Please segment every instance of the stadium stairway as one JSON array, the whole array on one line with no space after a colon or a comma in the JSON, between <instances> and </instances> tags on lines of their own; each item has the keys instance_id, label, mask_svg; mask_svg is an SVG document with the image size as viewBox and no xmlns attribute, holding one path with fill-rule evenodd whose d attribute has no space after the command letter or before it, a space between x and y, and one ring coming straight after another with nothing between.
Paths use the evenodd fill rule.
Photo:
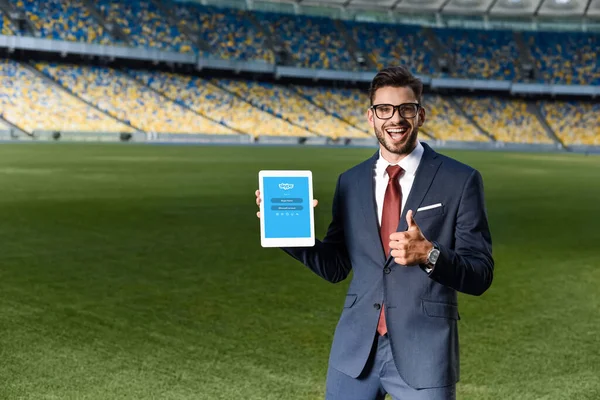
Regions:
<instances>
[{"instance_id":1,"label":"stadium stairway","mask_svg":"<svg viewBox=\"0 0 600 400\"><path fill-rule=\"evenodd\" d=\"M487 131L480 126L472 117L468 115L456 101L453 97L449 96L446 98L449 104L461 115L465 118L472 124L476 127L480 134L484 135L490 140L494 142L497 141L495 137Z\"/></svg>"},{"instance_id":2,"label":"stadium stairway","mask_svg":"<svg viewBox=\"0 0 600 400\"><path fill-rule=\"evenodd\" d=\"M378 69L372 57L369 57L360 50L358 45L349 33L345 26L341 20L336 19L332 21L334 21L334 25L340 33L345 40L347 45L348 49L353 56L360 69L368 68L370 70L375 71ZM358 60L364 60L362 63Z\"/></svg>"},{"instance_id":3,"label":"stadium stairway","mask_svg":"<svg viewBox=\"0 0 600 400\"><path fill-rule=\"evenodd\" d=\"M10 17L10 12L12 9L12 5L5 0L0 0L0 17L1 19L4 15L7 18L11 25L13 24L13 22ZM12 31L12 26L11 28Z\"/></svg>"},{"instance_id":4,"label":"stadium stairway","mask_svg":"<svg viewBox=\"0 0 600 400\"><path fill-rule=\"evenodd\" d=\"M24 12L20 10L12 4L7 0L0 0L0 9L11 22L16 29L17 33L26 34L26 35L35 36L36 29L31 21L27 17ZM19 23L20 20L24 23Z\"/></svg>"},{"instance_id":5,"label":"stadium stairway","mask_svg":"<svg viewBox=\"0 0 600 400\"><path fill-rule=\"evenodd\" d=\"M303 98L326 113L361 131L369 135L373 135L369 127L367 128L359 126L359 124L354 123L349 119L341 117L336 111L335 109L329 108L325 105L301 90L298 86L294 86L289 87L299 96ZM419 133L424 135L427 139L432 140L439 140L440 138L435 136L429 129L425 128L420 128Z\"/></svg>"},{"instance_id":6,"label":"stadium stairway","mask_svg":"<svg viewBox=\"0 0 600 400\"><path fill-rule=\"evenodd\" d=\"M530 48L526 45L525 41L521 32L515 31L513 34L514 38L519 54L519 58L515 60L516 66L516 78L519 80L534 80L538 75L537 67L534 59L531 53Z\"/></svg>"},{"instance_id":7,"label":"stadium stairway","mask_svg":"<svg viewBox=\"0 0 600 400\"><path fill-rule=\"evenodd\" d=\"M258 20L254 14L250 12L246 15L249 21L257 30L262 33L265 38L265 43L268 47L268 48L274 55L276 62L276 64L286 66L291 66L295 64L293 55L289 53L289 51L283 45L270 35L270 34Z\"/></svg>"},{"instance_id":8,"label":"stadium stairway","mask_svg":"<svg viewBox=\"0 0 600 400\"><path fill-rule=\"evenodd\" d=\"M309 96L307 96L299 91L296 87L290 85L290 89L299 97L310 103L316 107L320 109L327 114L345 123L354 127L362 132L369 134L368 132L344 118L335 113L330 112L327 108L315 101Z\"/></svg>"},{"instance_id":9,"label":"stadium stairway","mask_svg":"<svg viewBox=\"0 0 600 400\"><path fill-rule=\"evenodd\" d=\"M446 46L442 44L438 37L432 29L428 27L424 27L423 32L427 38L431 48L432 57L438 73L443 71L450 72L455 72L455 65L454 58L449 50Z\"/></svg>"},{"instance_id":10,"label":"stadium stairway","mask_svg":"<svg viewBox=\"0 0 600 400\"><path fill-rule=\"evenodd\" d=\"M164 99L168 102L172 102L184 108L197 115L207 119L215 123L226 127L239 134L249 135L252 136L250 132L245 132L232 126L230 126L215 119L206 114L199 111L191 107L184 102L172 97L168 96L165 92L158 90L142 81L136 78L130 73L125 73L130 79L138 84L147 88L151 91L155 93Z\"/></svg>"},{"instance_id":11,"label":"stadium stairway","mask_svg":"<svg viewBox=\"0 0 600 400\"><path fill-rule=\"evenodd\" d=\"M556 134L552 128L551 128L546 119L542 114L538 104L529 100L527 103L527 111L529 112L537 118L544 129L549 138L558 145L560 145L562 149L567 149L567 146L563 142Z\"/></svg>"},{"instance_id":12,"label":"stadium stairway","mask_svg":"<svg viewBox=\"0 0 600 400\"><path fill-rule=\"evenodd\" d=\"M435 136L432 132L425 128L420 128L419 130L419 134L423 134L427 139L432 140L439 140L439 138Z\"/></svg>"},{"instance_id":13,"label":"stadium stairway","mask_svg":"<svg viewBox=\"0 0 600 400\"><path fill-rule=\"evenodd\" d=\"M231 90L224 85L221 84L217 81L212 80L212 82L216 87L245 102L256 108L260 109L269 114L290 124L298 127L306 131L315 136L320 137L325 137L325 136L306 127L298 124L283 116L281 116L273 112L269 109L262 109L259 104L254 104L253 102L248 100L233 90Z\"/></svg>"},{"instance_id":14,"label":"stadium stairway","mask_svg":"<svg viewBox=\"0 0 600 400\"><path fill-rule=\"evenodd\" d=\"M0 117L0 140L4 139L10 136L11 130L9 125L5 124L5 123L1 116Z\"/></svg>"},{"instance_id":15,"label":"stadium stairway","mask_svg":"<svg viewBox=\"0 0 600 400\"><path fill-rule=\"evenodd\" d=\"M180 24L179 22L169 7L159 0L150 0L157 8L163 15L169 24L169 25L178 27L183 35L195 45L197 49L205 52L210 53L211 51L210 45L192 31L188 26L184 24Z\"/></svg>"},{"instance_id":16,"label":"stadium stairway","mask_svg":"<svg viewBox=\"0 0 600 400\"><path fill-rule=\"evenodd\" d=\"M36 66L26 63L22 63L23 66L47 82L53 85L59 89L66 92L80 101L93 108L110 118L120 122L132 128L139 133L145 133L143 130L135 126L128 122L113 115L99 107L95 104L82 98L79 94L72 91L68 88L61 84L52 77L40 70Z\"/></svg>"},{"instance_id":17,"label":"stadium stairway","mask_svg":"<svg viewBox=\"0 0 600 400\"><path fill-rule=\"evenodd\" d=\"M116 24L112 24L108 23L101 13L97 10L95 4L90 0L81 0L83 4L87 9L92 17L114 38L118 41L125 43L123 44L131 45L128 35Z\"/></svg>"},{"instance_id":18,"label":"stadium stairway","mask_svg":"<svg viewBox=\"0 0 600 400\"><path fill-rule=\"evenodd\" d=\"M6 127L11 128L22 134L31 138L35 137L34 136L32 132L29 132L23 129L19 126L5 119L2 115L2 113L0 113L0 129L2 129Z\"/></svg>"}]
</instances>

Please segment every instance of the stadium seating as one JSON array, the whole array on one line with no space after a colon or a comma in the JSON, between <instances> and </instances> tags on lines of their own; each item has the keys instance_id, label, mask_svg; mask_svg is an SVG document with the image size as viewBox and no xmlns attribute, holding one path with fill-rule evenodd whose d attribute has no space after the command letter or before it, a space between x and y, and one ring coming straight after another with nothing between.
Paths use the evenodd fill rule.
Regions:
<instances>
[{"instance_id":1,"label":"stadium seating","mask_svg":"<svg viewBox=\"0 0 600 400\"><path fill-rule=\"evenodd\" d=\"M275 38L281 42L296 59L296 65L301 67L346 70L357 70L358 66L346 46L346 41L331 19L319 17L312 17L272 13L257 12L256 15L263 27Z\"/></svg>"},{"instance_id":2,"label":"stadium seating","mask_svg":"<svg viewBox=\"0 0 600 400\"><path fill-rule=\"evenodd\" d=\"M0 85L2 89L0 93L0 112L7 120L28 132L44 130L49 131L60 131L129 132L133 130L129 127L102 113L44 79L15 61L0 59Z\"/></svg>"},{"instance_id":3,"label":"stadium seating","mask_svg":"<svg viewBox=\"0 0 600 400\"><path fill-rule=\"evenodd\" d=\"M553 32L523 32L525 39L530 47L538 69L540 82L563 84L600 85L600 64L598 60L600 45L600 35L596 34L576 32L561 33Z\"/></svg>"},{"instance_id":4,"label":"stadium seating","mask_svg":"<svg viewBox=\"0 0 600 400\"><path fill-rule=\"evenodd\" d=\"M434 30L439 39L449 50L454 57L455 71L449 75L456 77L464 77L480 79L513 80L516 76L514 62L519 58L519 53L513 38L513 33L509 31L489 31L462 29L435 28Z\"/></svg>"},{"instance_id":5,"label":"stadium seating","mask_svg":"<svg viewBox=\"0 0 600 400\"><path fill-rule=\"evenodd\" d=\"M185 53L194 51L191 42L181 33L177 27L169 25L165 18L151 1L147 0L98 0L96 3L98 9L107 21L118 25L128 36L133 46L148 48L154 48Z\"/></svg>"},{"instance_id":6,"label":"stadium seating","mask_svg":"<svg viewBox=\"0 0 600 400\"><path fill-rule=\"evenodd\" d=\"M1 16L0 21L0 31L2 35L12 35L15 33L14 32L11 21L8 18L8 17L0 12Z\"/></svg>"},{"instance_id":7,"label":"stadium seating","mask_svg":"<svg viewBox=\"0 0 600 400\"><path fill-rule=\"evenodd\" d=\"M285 119L301 127L319 135L334 138L346 137L363 138L368 137L368 134L333 116L322 109L306 100L289 88L284 86L261 82L224 80L215 80L214 83L246 99L254 105L272 114Z\"/></svg>"},{"instance_id":8,"label":"stadium seating","mask_svg":"<svg viewBox=\"0 0 600 400\"><path fill-rule=\"evenodd\" d=\"M373 60L379 69L389 66L404 65L416 73L429 75L434 72L431 53L428 47L428 39L422 32L422 28L415 26L403 26L388 24L345 22L346 28L361 51Z\"/></svg>"},{"instance_id":9,"label":"stadium seating","mask_svg":"<svg viewBox=\"0 0 600 400\"><path fill-rule=\"evenodd\" d=\"M199 77L184 75L146 71L133 70L129 72L132 76L173 100L229 127L240 132L249 134L255 137L263 135L276 136L294 136L301 137L312 136L309 132L272 115L253 106L242 98L234 95Z\"/></svg>"},{"instance_id":10,"label":"stadium seating","mask_svg":"<svg viewBox=\"0 0 600 400\"><path fill-rule=\"evenodd\" d=\"M108 68L42 64L36 67L77 95L72 96L44 80L22 64L4 60L0 70L3 86L0 111L25 130L94 130L111 132L140 130L168 133L202 133L282 136L371 137L372 133L365 116L369 100L362 90L224 79L207 79L196 76L152 71L130 70L126 72ZM196 35L210 45L212 54L225 59L275 62L270 40L287 48L295 66L357 71L367 67L358 64L352 51L359 50L379 68L391 65L405 65L418 74L436 76L435 57L426 32L418 26L346 21L335 22L328 18L257 11L252 12L185 2L170 3L175 22L163 14L159 5L150 0L98 0L94 5L107 22L118 25L129 39L128 45L187 53L197 52L187 34ZM541 120L529 111L526 101L490 96L460 96L452 98L432 94L424 99L428 117L423 132L439 140L489 141L476 125L502 142L533 143L553 143ZM519 81L520 77L516 66L519 55L513 32L475 29L433 28L433 32L454 59L450 77ZM536 63L539 83L600 85L599 35L595 33L567 32L522 32ZM97 44L119 44L92 15L85 0L5 0L25 13L38 37ZM582 101L539 101L538 105L549 126L565 144L600 145L600 106ZM5 35L15 34L16 29L6 15L0 13L0 32ZM344 29L358 46L355 50L346 38ZM88 106L81 98L104 111ZM43 114L42 104L50 111Z\"/></svg>"},{"instance_id":11,"label":"stadium seating","mask_svg":"<svg viewBox=\"0 0 600 400\"><path fill-rule=\"evenodd\" d=\"M224 9L192 3L176 4L173 9L180 27L186 27L200 37L214 49L212 53L222 58L242 60L259 60L274 63L274 55L265 42L265 37L263 32L252 24L244 11L232 9Z\"/></svg>"},{"instance_id":12,"label":"stadium seating","mask_svg":"<svg viewBox=\"0 0 600 400\"><path fill-rule=\"evenodd\" d=\"M275 58L264 32L288 50L293 59L292 64L302 67L347 70L360 70L368 67L358 65L344 35L333 20L322 17L284 14L258 11L254 12L190 3L173 3L171 9L178 24L174 25L151 0L99 0L93 4L108 23L117 24L127 36L131 45L135 46L188 53L199 52L183 31L197 35L210 45L212 54L225 59L258 60L274 63ZM448 75L453 77L506 80L520 80L518 69L514 67L520 55L511 31L446 28L433 28L433 31L454 59L454 67ZM525 42L529 46L537 66L539 82L595 85L600 83L600 65L598 61L599 35L595 33L569 32L522 32ZM371 59L378 68L398 64L407 65L414 72L425 75L436 75L433 61L434 57L422 28L417 26L345 21L341 22L362 53ZM91 14L83 0L6 0L26 13L40 37L63 40L102 44L118 43ZM17 31L3 14L0 20L1 34L10 35ZM262 30L252 22L254 18L263 26Z\"/></svg>"},{"instance_id":13,"label":"stadium seating","mask_svg":"<svg viewBox=\"0 0 600 400\"><path fill-rule=\"evenodd\" d=\"M539 104L543 115L550 126L563 143L567 145L600 145L600 104L588 102L568 101L541 101Z\"/></svg>"},{"instance_id":14,"label":"stadium seating","mask_svg":"<svg viewBox=\"0 0 600 400\"><path fill-rule=\"evenodd\" d=\"M98 22L91 16L89 11L81 0L17 0L16 4L18 8L24 10L27 16L36 28L39 36L44 38L102 44L109 44L113 42L110 36Z\"/></svg>"},{"instance_id":15,"label":"stadium seating","mask_svg":"<svg viewBox=\"0 0 600 400\"><path fill-rule=\"evenodd\" d=\"M107 68L46 64L38 64L37 68L77 95L117 118L128 123L137 128L147 132L170 133L190 133L231 134L235 133L231 129L207 119L168 100L147 87L136 82L117 70Z\"/></svg>"},{"instance_id":16,"label":"stadium seating","mask_svg":"<svg viewBox=\"0 0 600 400\"><path fill-rule=\"evenodd\" d=\"M424 106L426 109L426 121L422 129L437 139L445 141L489 141L488 137L484 135L466 118L446 99L438 95L426 95L424 99Z\"/></svg>"},{"instance_id":17,"label":"stadium seating","mask_svg":"<svg viewBox=\"0 0 600 400\"><path fill-rule=\"evenodd\" d=\"M485 130L493 135L497 140L502 142L525 143L546 143L548 144L553 142L549 137L537 117L527 111L527 103L522 100L510 100L497 97L490 97L478 96L476 97L456 97L456 100L465 112L468 115Z\"/></svg>"},{"instance_id":18,"label":"stadium seating","mask_svg":"<svg viewBox=\"0 0 600 400\"><path fill-rule=\"evenodd\" d=\"M369 106L369 99L366 92L356 89L340 89L319 87L299 86L293 88L300 94L308 99L315 104L324 109L329 113L348 122L355 127L367 133L373 132L367 120L367 110Z\"/></svg>"}]
</instances>

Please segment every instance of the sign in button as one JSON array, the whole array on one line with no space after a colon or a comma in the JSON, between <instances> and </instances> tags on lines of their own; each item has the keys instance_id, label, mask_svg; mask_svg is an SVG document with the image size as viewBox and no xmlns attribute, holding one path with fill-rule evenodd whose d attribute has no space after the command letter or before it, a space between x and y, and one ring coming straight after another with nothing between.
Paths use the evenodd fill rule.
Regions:
<instances>
[{"instance_id":1,"label":"sign in button","mask_svg":"<svg viewBox=\"0 0 600 400\"><path fill-rule=\"evenodd\" d=\"M304 199L300 198L274 198L270 201L273 203L302 203Z\"/></svg>"}]
</instances>

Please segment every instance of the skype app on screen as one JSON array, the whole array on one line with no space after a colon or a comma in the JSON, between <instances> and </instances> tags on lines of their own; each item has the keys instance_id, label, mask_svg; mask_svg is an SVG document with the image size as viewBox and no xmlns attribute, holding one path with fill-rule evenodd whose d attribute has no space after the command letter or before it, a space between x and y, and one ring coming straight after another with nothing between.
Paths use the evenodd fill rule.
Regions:
<instances>
[{"instance_id":1,"label":"skype app on screen","mask_svg":"<svg viewBox=\"0 0 600 400\"><path fill-rule=\"evenodd\" d=\"M265 177L263 181L264 198L265 226L265 238L309 238L311 233L310 226L310 213L308 208L310 204L308 197L309 191L309 179L305 177L289 177L285 178L269 177Z\"/></svg>"}]
</instances>

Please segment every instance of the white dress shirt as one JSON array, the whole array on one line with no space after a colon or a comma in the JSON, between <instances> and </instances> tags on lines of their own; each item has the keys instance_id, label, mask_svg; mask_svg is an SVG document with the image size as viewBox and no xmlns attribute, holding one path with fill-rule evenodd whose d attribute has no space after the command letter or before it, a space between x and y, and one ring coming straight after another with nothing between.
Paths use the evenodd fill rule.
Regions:
<instances>
[{"instance_id":1,"label":"white dress shirt","mask_svg":"<svg viewBox=\"0 0 600 400\"><path fill-rule=\"evenodd\" d=\"M399 165L405 172L398 178L402 192L402 199L401 212L403 212L406 201L409 195L414 182L416 172L424 153L424 149L421 143L417 141L417 145L413 151L405 157L397 164L391 164L383 158L380 150L378 159L375 165L374 177L375 191L375 196L377 211L379 226L381 226L384 199L389 179L386 169L390 165Z\"/></svg>"}]
</instances>

